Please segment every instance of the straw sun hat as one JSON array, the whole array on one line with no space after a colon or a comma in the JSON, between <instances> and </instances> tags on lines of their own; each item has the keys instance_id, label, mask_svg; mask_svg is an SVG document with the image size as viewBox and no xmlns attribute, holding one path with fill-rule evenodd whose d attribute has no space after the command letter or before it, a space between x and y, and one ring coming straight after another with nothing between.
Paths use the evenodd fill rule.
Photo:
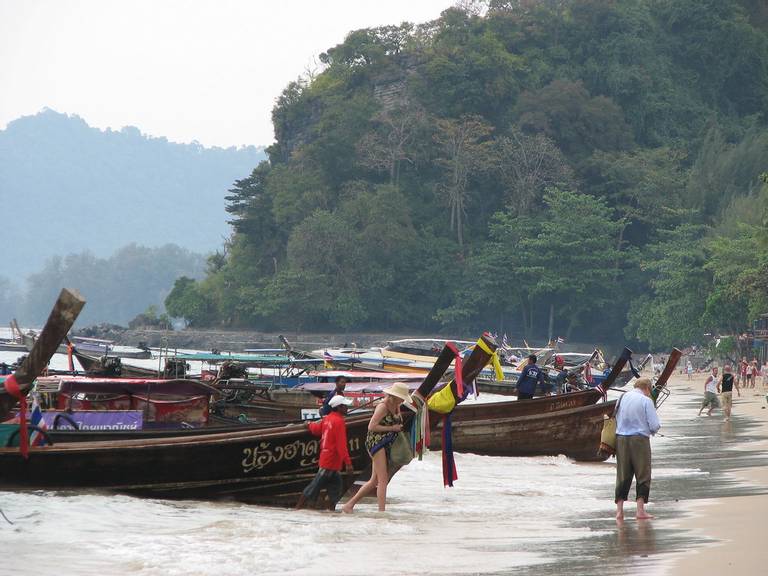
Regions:
<instances>
[{"instance_id":1,"label":"straw sun hat","mask_svg":"<svg viewBox=\"0 0 768 576\"><path fill-rule=\"evenodd\" d=\"M416 410L412 403L413 401L411 397L409 387L403 382L395 382L389 387L381 391L385 394L399 398L403 400L405 405L412 410Z\"/></svg>"}]
</instances>

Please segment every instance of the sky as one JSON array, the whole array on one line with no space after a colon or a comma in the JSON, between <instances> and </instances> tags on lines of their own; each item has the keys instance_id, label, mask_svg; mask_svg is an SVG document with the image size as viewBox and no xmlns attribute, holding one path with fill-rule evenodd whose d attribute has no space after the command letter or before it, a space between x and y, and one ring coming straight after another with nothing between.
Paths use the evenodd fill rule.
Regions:
<instances>
[{"instance_id":1,"label":"sky","mask_svg":"<svg viewBox=\"0 0 768 576\"><path fill-rule=\"evenodd\" d=\"M45 107L82 117L93 127L118 129L131 124L147 134L179 142L197 141L207 146L269 145L273 140L271 110L282 89L313 66L319 54L342 41L350 30L411 21L422 22L437 18L443 10L455 4L453 0L0 0L0 130L17 117L36 113Z\"/></svg>"}]
</instances>

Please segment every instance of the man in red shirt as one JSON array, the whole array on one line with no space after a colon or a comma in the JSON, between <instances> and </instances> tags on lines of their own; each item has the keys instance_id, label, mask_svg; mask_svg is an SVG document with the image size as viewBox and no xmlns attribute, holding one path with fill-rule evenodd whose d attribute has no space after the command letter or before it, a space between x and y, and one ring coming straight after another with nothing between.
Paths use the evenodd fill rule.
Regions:
<instances>
[{"instance_id":1,"label":"man in red shirt","mask_svg":"<svg viewBox=\"0 0 768 576\"><path fill-rule=\"evenodd\" d=\"M316 436L321 436L320 445L319 470L313 480L304 490L295 509L301 509L307 500L314 503L324 487L327 491L329 500L328 509L333 510L341 498L343 484L340 472L343 465L347 474L353 471L348 449L346 426L344 417L352 400L340 395L336 395L328 401L331 412L319 421L308 423L309 431Z\"/></svg>"}]
</instances>

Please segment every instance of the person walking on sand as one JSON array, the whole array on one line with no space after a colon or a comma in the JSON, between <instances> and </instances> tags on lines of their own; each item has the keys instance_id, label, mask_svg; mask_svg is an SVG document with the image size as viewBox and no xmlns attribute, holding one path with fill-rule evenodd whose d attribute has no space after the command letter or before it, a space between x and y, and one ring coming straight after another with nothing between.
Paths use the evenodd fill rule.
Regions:
<instances>
[{"instance_id":1,"label":"person walking on sand","mask_svg":"<svg viewBox=\"0 0 768 576\"><path fill-rule=\"evenodd\" d=\"M745 372L746 377L745 380L744 388L754 388L753 369L752 362L746 361Z\"/></svg>"},{"instance_id":2,"label":"person walking on sand","mask_svg":"<svg viewBox=\"0 0 768 576\"><path fill-rule=\"evenodd\" d=\"M742 357L742 359L738 365L738 374L737 383L746 389L747 385L746 379L747 375L747 362L746 357Z\"/></svg>"},{"instance_id":3,"label":"person walking on sand","mask_svg":"<svg viewBox=\"0 0 768 576\"><path fill-rule=\"evenodd\" d=\"M740 396L739 382L734 379L730 364L726 364L724 367L724 372L717 384L717 389L718 393L721 393L722 406L725 417L725 421L729 421L731 416L732 406L732 390L735 384L738 396Z\"/></svg>"},{"instance_id":4,"label":"person walking on sand","mask_svg":"<svg viewBox=\"0 0 768 576\"><path fill-rule=\"evenodd\" d=\"M413 409L408 387L405 383L398 382L383 391L385 399L377 405L369 423L365 444L372 461L372 470L370 478L342 508L344 513L351 513L358 501L372 491L376 489L378 504L378 511L385 512L387 486L389 479L388 471L389 451L392 444L403 427L400 409L403 404Z\"/></svg>"},{"instance_id":5,"label":"person walking on sand","mask_svg":"<svg viewBox=\"0 0 768 576\"><path fill-rule=\"evenodd\" d=\"M308 429L313 435L321 437L320 444L319 469L315 477L305 489L296 505L296 509L302 509L307 501L315 502L323 488L326 488L328 496L328 508L333 511L342 494L343 482L340 472L343 466L347 474L351 474L353 469L348 449L345 415L352 400L341 395L337 395L329 400L330 412L321 420L308 423Z\"/></svg>"},{"instance_id":6,"label":"person walking on sand","mask_svg":"<svg viewBox=\"0 0 768 576\"><path fill-rule=\"evenodd\" d=\"M686 366L687 379L690 380L692 379L693 369L692 361L688 360Z\"/></svg>"},{"instance_id":7,"label":"person walking on sand","mask_svg":"<svg viewBox=\"0 0 768 576\"><path fill-rule=\"evenodd\" d=\"M634 383L634 389L624 395L617 404L616 413L616 483L615 491L616 518L620 523L624 518L624 503L628 497L633 478L636 480L637 519L649 519L653 517L645 511L645 506L649 499L651 480L651 455L650 436L655 434L661 427L651 395L651 379L641 378Z\"/></svg>"},{"instance_id":8,"label":"person walking on sand","mask_svg":"<svg viewBox=\"0 0 768 576\"><path fill-rule=\"evenodd\" d=\"M718 367L714 366L712 369L711 373L707 378L704 385L704 397L703 402L698 414L700 416L705 407L710 406L706 416L711 416L714 408L719 408L719 403L717 393Z\"/></svg>"}]
</instances>

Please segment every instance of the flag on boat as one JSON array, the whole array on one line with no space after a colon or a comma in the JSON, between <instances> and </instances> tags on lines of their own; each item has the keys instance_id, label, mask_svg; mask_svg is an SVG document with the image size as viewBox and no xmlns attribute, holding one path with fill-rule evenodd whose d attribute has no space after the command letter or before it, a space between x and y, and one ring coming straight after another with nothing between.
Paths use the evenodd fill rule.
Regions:
<instances>
[{"instance_id":1,"label":"flag on boat","mask_svg":"<svg viewBox=\"0 0 768 576\"><path fill-rule=\"evenodd\" d=\"M333 356L326 350L323 351L324 368L329 369L332 367Z\"/></svg>"},{"instance_id":2,"label":"flag on boat","mask_svg":"<svg viewBox=\"0 0 768 576\"><path fill-rule=\"evenodd\" d=\"M45 423L39 401L39 394L35 393L32 398L32 409L29 424L34 427L29 440L30 446L41 446L46 443L45 436L41 431L47 429L46 423Z\"/></svg>"},{"instance_id":3,"label":"flag on boat","mask_svg":"<svg viewBox=\"0 0 768 576\"><path fill-rule=\"evenodd\" d=\"M556 343L561 344L565 343L565 339L561 337L557 337Z\"/></svg>"},{"instance_id":4,"label":"flag on boat","mask_svg":"<svg viewBox=\"0 0 768 576\"><path fill-rule=\"evenodd\" d=\"M508 341L507 335L508 334L504 333L502 339L502 348L506 349L510 348Z\"/></svg>"},{"instance_id":5,"label":"flag on boat","mask_svg":"<svg viewBox=\"0 0 768 576\"><path fill-rule=\"evenodd\" d=\"M607 400L607 392L602 383L601 383L596 386L595 387L595 391L596 390L603 396L604 400Z\"/></svg>"}]
</instances>

